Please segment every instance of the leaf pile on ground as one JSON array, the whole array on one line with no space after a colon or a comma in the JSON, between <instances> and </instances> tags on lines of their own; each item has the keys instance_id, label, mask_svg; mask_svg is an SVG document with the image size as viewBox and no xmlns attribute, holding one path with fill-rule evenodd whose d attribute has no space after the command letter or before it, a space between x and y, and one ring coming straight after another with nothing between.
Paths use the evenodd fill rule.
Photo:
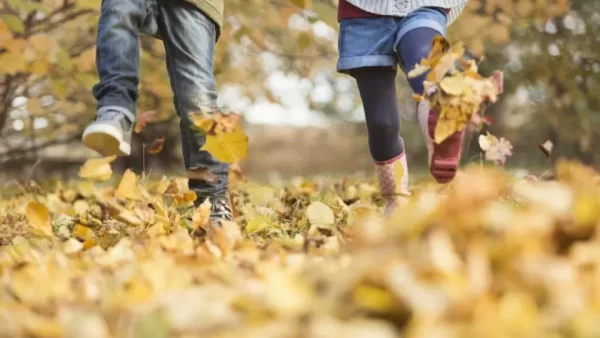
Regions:
<instances>
[{"instance_id":1,"label":"leaf pile on ground","mask_svg":"<svg viewBox=\"0 0 600 338\"><path fill-rule=\"evenodd\" d=\"M381 204L372 182L349 178L320 178L292 181L277 187L248 182L239 183L232 195L239 217L218 227L208 224L208 203L193 208L194 194L185 188L185 179L143 180L128 170L118 184L80 179L58 185L53 191L37 191L0 201L0 337L369 337L429 337L596 337L600 335L600 185L597 172L576 163L561 161L556 168L557 181L515 180L499 168L468 168L449 186L425 185L416 190L410 201L387 220L380 218ZM107 176L106 160L94 167L97 176Z\"/></svg>"}]
</instances>

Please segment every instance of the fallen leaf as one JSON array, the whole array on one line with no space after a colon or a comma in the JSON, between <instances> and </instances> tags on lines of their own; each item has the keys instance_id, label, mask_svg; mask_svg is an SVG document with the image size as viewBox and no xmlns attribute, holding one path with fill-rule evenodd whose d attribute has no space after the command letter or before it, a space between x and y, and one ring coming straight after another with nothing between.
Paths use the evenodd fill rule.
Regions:
<instances>
[{"instance_id":1,"label":"fallen leaf","mask_svg":"<svg viewBox=\"0 0 600 338\"><path fill-rule=\"evenodd\" d=\"M52 236L51 221L50 214L46 206L40 202L34 201L30 201L27 205L25 209L25 214L30 226L32 226L34 230L40 234L48 236Z\"/></svg>"},{"instance_id":2,"label":"fallen leaf","mask_svg":"<svg viewBox=\"0 0 600 338\"><path fill-rule=\"evenodd\" d=\"M118 187L116 193L115 192L116 197L124 199L141 200L142 194L138 185L138 180L137 176L134 172L129 169L127 169L124 174Z\"/></svg>"},{"instance_id":3,"label":"fallen leaf","mask_svg":"<svg viewBox=\"0 0 600 338\"><path fill-rule=\"evenodd\" d=\"M333 225L335 222L335 218L333 210L327 205L322 202L319 201L311 203L306 210L306 214L310 224L319 225Z\"/></svg>"}]
</instances>

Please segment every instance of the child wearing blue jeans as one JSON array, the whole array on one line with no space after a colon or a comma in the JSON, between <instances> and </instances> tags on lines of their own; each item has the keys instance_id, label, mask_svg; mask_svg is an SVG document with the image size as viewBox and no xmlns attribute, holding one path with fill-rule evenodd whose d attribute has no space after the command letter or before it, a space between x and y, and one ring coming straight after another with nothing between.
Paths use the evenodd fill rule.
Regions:
<instances>
[{"instance_id":1,"label":"child wearing blue jeans","mask_svg":"<svg viewBox=\"0 0 600 338\"><path fill-rule=\"evenodd\" d=\"M186 169L194 167L204 167L217 177L216 182L189 178L188 186L197 194L196 206L208 198L211 203L211 219L216 222L222 219L232 219L232 212L227 194L229 165L214 158L210 153L200 150L206 140L205 136L196 134L190 129L192 124L190 114L201 112L210 112L217 100L213 67L213 55L223 20L224 0L102 0L98 27L96 63L100 81L92 89L97 102L97 118L83 131L82 144L104 156L126 156L130 155L132 132L136 117L136 104L139 96L140 58L140 48L139 37L142 33L161 39L165 46L166 64L173 93L175 109L180 118L180 127L183 157Z\"/></svg>"},{"instance_id":2,"label":"child wearing blue jeans","mask_svg":"<svg viewBox=\"0 0 600 338\"><path fill-rule=\"evenodd\" d=\"M400 129L400 115L396 92L395 78L398 64L406 74L423 58L427 58L431 49L433 38L438 35L446 35L447 26L452 23L464 8L468 0L340 0L338 10L338 21L340 22L338 71L350 75L356 80L365 112L370 152L373 159L382 196L386 199L385 215L389 215L395 206L409 195L408 186L408 171L403 141L399 135ZM464 135L464 131L456 133L440 144L433 144L433 133L437 120L437 113L431 109L427 101L422 101L417 104L417 118L427 147L431 174L439 183L449 183L456 174ZM407 80L415 93L422 94L424 89L423 82L427 74Z\"/></svg>"}]
</instances>

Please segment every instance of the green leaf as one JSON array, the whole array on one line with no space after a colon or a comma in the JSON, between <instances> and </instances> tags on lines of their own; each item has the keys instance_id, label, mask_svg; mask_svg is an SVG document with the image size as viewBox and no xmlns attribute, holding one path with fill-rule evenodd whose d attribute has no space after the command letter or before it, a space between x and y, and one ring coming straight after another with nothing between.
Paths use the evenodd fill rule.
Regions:
<instances>
[{"instance_id":1,"label":"green leaf","mask_svg":"<svg viewBox=\"0 0 600 338\"><path fill-rule=\"evenodd\" d=\"M25 29L24 25L22 21L18 16L11 14L6 14L8 15L4 15L0 16L0 17L4 22L9 29L14 33L20 34L24 33Z\"/></svg>"},{"instance_id":2,"label":"green leaf","mask_svg":"<svg viewBox=\"0 0 600 338\"><path fill-rule=\"evenodd\" d=\"M69 72L74 69L74 64L72 60L70 55L63 49L59 49L56 54L56 62L58 66L64 70L64 71Z\"/></svg>"}]
</instances>

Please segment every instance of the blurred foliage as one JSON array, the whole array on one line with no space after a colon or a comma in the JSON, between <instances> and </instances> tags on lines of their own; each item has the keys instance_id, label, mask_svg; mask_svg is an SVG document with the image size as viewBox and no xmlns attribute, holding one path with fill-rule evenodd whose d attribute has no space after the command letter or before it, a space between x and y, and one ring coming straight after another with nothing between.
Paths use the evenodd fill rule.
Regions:
<instances>
[{"instance_id":1,"label":"blurred foliage","mask_svg":"<svg viewBox=\"0 0 600 338\"><path fill-rule=\"evenodd\" d=\"M561 160L556 166L557 180L543 181L533 177L517 180L494 168L471 167L449 185L425 184L415 187L409 202L388 219L379 218L382 201L374 182L361 177L319 177L269 185L238 181L232 197L241 216L216 228L207 223L210 207L207 202L193 209L194 193L186 189L185 178L146 180L127 170L122 177L112 177L111 164L93 159L81 167L80 176L45 189L32 182L20 195L0 200L0 336L48 338L203 337L411 338L550 337L588 338L600 336L600 177L593 169Z\"/></svg>"}]
</instances>

